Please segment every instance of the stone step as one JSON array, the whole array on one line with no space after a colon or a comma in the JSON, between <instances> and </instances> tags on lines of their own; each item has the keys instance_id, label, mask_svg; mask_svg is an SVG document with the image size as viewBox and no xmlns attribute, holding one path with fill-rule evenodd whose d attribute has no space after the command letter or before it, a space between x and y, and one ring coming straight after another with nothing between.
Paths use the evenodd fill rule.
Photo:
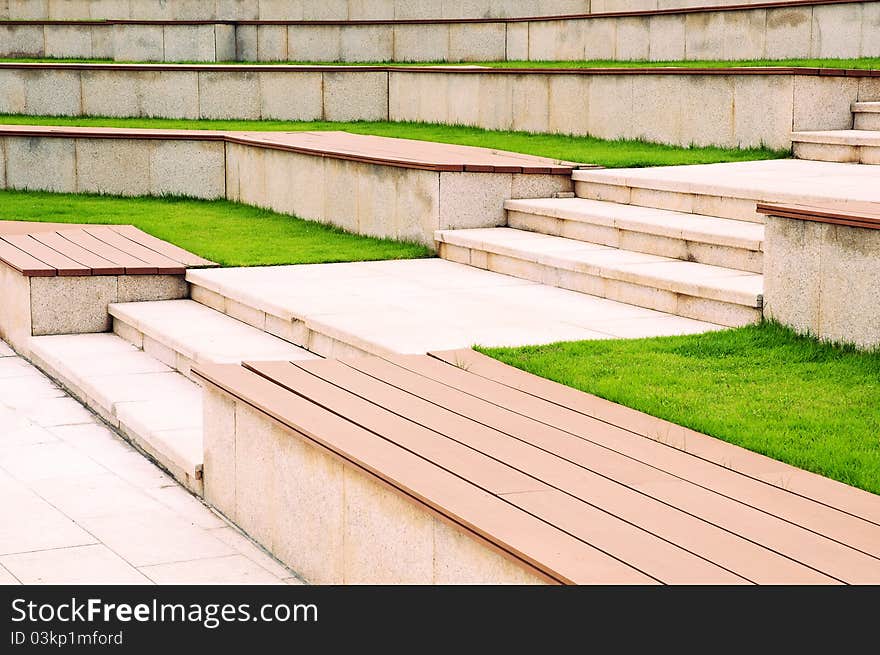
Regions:
<instances>
[{"instance_id":1,"label":"stone step","mask_svg":"<svg viewBox=\"0 0 880 655\"><path fill-rule=\"evenodd\" d=\"M284 340L192 300L173 300L152 302L118 303L109 306L115 333L168 366L189 377L193 363L240 363L244 360L296 360L313 359L317 356Z\"/></svg>"},{"instance_id":2,"label":"stone step","mask_svg":"<svg viewBox=\"0 0 880 655\"><path fill-rule=\"evenodd\" d=\"M615 248L600 244L506 228L484 228L467 230L440 230L436 234L441 257L492 271L703 321L728 326L741 326L761 319L763 276L754 273Z\"/></svg>"},{"instance_id":3,"label":"stone step","mask_svg":"<svg viewBox=\"0 0 880 655\"><path fill-rule=\"evenodd\" d=\"M197 384L115 334L91 334L32 337L30 347L32 362L59 383L194 493L202 495L203 450L202 403L201 389Z\"/></svg>"},{"instance_id":4,"label":"stone step","mask_svg":"<svg viewBox=\"0 0 880 655\"><path fill-rule=\"evenodd\" d=\"M854 129L859 130L863 130L880 131L880 102L856 102L852 104L852 110L854 117Z\"/></svg>"},{"instance_id":5,"label":"stone step","mask_svg":"<svg viewBox=\"0 0 880 655\"><path fill-rule=\"evenodd\" d=\"M742 221L579 198L547 198L530 200L508 200L505 205L508 226L517 229L601 244L614 247L684 260L760 273L762 269L764 229L763 225Z\"/></svg>"},{"instance_id":6,"label":"stone step","mask_svg":"<svg viewBox=\"0 0 880 655\"><path fill-rule=\"evenodd\" d=\"M880 169L868 166L858 167L840 163L794 159L773 160L622 169L578 170L572 174L577 197L762 223L764 218L755 211L757 203L800 204L866 202L880 202Z\"/></svg>"},{"instance_id":7,"label":"stone step","mask_svg":"<svg viewBox=\"0 0 880 655\"><path fill-rule=\"evenodd\" d=\"M880 165L880 131L859 129L847 130L798 132L792 133L793 149L794 156L799 159L846 163L872 164Z\"/></svg>"}]
</instances>

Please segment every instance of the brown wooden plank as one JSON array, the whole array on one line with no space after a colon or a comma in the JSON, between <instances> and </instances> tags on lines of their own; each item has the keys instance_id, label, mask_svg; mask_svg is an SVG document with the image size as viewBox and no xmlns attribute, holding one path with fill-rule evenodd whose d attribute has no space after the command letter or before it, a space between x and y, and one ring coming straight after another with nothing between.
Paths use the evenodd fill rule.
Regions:
<instances>
[{"instance_id":1,"label":"brown wooden plank","mask_svg":"<svg viewBox=\"0 0 880 655\"><path fill-rule=\"evenodd\" d=\"M835 580L718 525L727 512L738 513L744 526L770 522L773 529L780 521L652 468L603 450L581 439L527 419L374 357L366 357L348 361L320 360L297 363L299 367L362 398L501 461L562 491L759 584L828 584ZM636 487L649 484L680 491L670 502L664 502ZM694 508L700 501L714 512L715 524L674 504L680 500ZM783 529L788 528L796 547L801 548L802 529L783 523ZM461 405L469 402L482 406L474 418ZM608 463L603 473L597 473L596 459ZM631 486L619 479L628 475Z\"/></svg>"},{"instance_id":2,"label":"brown wooden plank","mask_svg":"<svg viewBox=\"0 0 880 655\"><path fill-rule=\"evenodd\" d=\"M422 399L453 411L461 416L557 455L587 470L639 493L649 495L657 500L835 578L852 582L863 582L880 578L880 561L805 529L667 472L588 440L504 408L482 397L432 379L378 358L354 358L341 361L346 365ZM753 553L720 551L731 558L726 567L764 585L774 578L791 574L797 576L792 582L808 583L815 573L791 568L790 563L778 566L765 556L763 560ZM600 424L595 428L605 433L603 440L612 443L634 439L633 435L612 426ZM660 516L638 517L633 514L625 518L635 523L646 526ZM697 547L688 548L718 562L723 563ZM609 490L603 490L601 497L610 502L614 499ZM680 540L667 531L663 536L684 546ZM665 519L652 530L668 530ZM531 466L538 459L529 457L522 466ZM543 481L552 482L547 471L539 475ZM450 426L455 424L454 419L445 419ZM477 377L466 373L462 377Z\"/></svg>"},{"instance_id":3,"label":"brown wooden plank","mask_svg":"<svg viewBox=\"0 0 880 655\"><path fill-rule=\"evenodd\" d=\"M156 268L157 274L181 275L185 274L186 268L183 264L135 242L120 234L109 226L91 226L83 228L85 232L122 252L135 257Z\"/></svg>"},{"instance_id":4,"label":"brown wooden plank","mask_svg":"<svg viewBox=\"0 0 880 655\"><path fill-rule=\"evenodd\" d=\"M410 370L491 401L498 405L573 434L682 478L777 517L857 549L876 559L880 550L880 532L877 525L744 475L734 470L694 456L691 452L691 441L684 444L686 451L668 442L661 442L665 435L660 431L652 438L622 428L610 434L605 427L608 423L501 384L436 359L413 356L394 356L387 359ZM860 557L852 556L836 564L849 567L834 577L845 578L860 574L867 564Z\"/></svg>"},{"instance_id":5,"label":"brown wooden plank","mask_svg":"<svg viewBox=\"0 0 880 655\"><path fill-rule=\"evenodd\" d=\"M433 464L393 444L237 365L202 364L192 369L200 378L224 390L290 428L295 434L307 439L361 470L392 486L408 498L435 512L513 556L561 582L580 584L651 584L657 581L581 542Z\"/></svg>"},{"instance_id":6,"label":"brown wooden plank","mask_svg":"<svg viewBox=\"0 0 880 655\"><path fill-rule=\"evenodd\" d=\"M58 233L64 238L93 253L104 259L124 268L126 274L136 275L141 274L157 274L157 267L120 250L93 236L83 229L67 230Z\"/></svg>"},{"instance_id":7,"label":"brown wooden plank","mask_svg":"<svg viewBox=\"0 0 880 655\"><path fill-rule=\"evenodd\" d=\"M417 422L394 414L341 388L312 375L296 364L283 362L247 363L249 367L284 387L421 457L497 496L596 548L665 583L674 584L742 584L748 582L731 572L555 488L532 476L527 475L480 452L424 427Z\"/></svg>"},{"instance_id":8,"label":"brown wooden plank","mask_svg":"<svg viewBox=\"0 0 880 655\"><path fill-rule=\"evenodd\" d=\"M213 262L203 258L175 245L160 239L131 225L110 226L116 232L136 243L152 250L187 267L211 267L218 265Z\"/></svg>"},{"instance_id":9,"label":"brown wooden plank","mask_svg":"<svg viewBox=\"0 0 880 655\"><path fill-rule=\"evenodd\" d=\"M33 239L49 247L89 268L93 275L120 275L125 273L124 267L109 261L65 238L57 232L41 232L30 235Z\"/></svg>"},{"instance_id":10,"label":"brown wooden plank","mask_svg":"<svg viewBox=\"0 0 880 655\"><path fill-rule=\"evenodd\" d=\"M726 479L730 476L722 471L736 471L766 485L771 485L786 492L775 496L782 497L794 494L880 526L880 497L870 493L809 472L695 431L531 374L469 349L429 353L432 357L501 385L550 402L578 414L618 426L624 430L661 443L671 450L685 448L688 454L720 466L719 477ZM812 512L812 504L803 504L808 514ZM873 554L878 555L877 549L870 549Z\"/></svg>"},{"instance_id":11,"label":"brown wooden plank","mask_svg":"<svg viewBox=\"0 0 880 655\"><path fill-rule=\"evenodd\" d=\"M25 276L32 277L50 277L56 275L56 269L26 252L1 239L0 240L0 260L20 273Z\"/></svg>"},{"instance_id":12,"label":"brown wooden plank","mask_svg":"<svg viewBox=\"0 0 880 655\"><path fill-rule=\"evenodd\" d=\"M75 261L27 235L5 235L0 238L14 246L56 269L56 276L91 276L91 269Z\"/></svg>"}]
</instances>

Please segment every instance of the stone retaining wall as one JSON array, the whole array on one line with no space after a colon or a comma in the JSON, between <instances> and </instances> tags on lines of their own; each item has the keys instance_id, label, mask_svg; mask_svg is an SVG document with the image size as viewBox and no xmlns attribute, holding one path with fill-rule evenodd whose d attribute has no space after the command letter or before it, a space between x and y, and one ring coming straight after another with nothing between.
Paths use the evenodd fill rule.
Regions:
<instances>
[{"instance_id":1,"label":"stone retaining wall","mask_svg":"<svg viewBox=\"0 0 880 655\"><path fill-rule=\"evenodd\" d=\"M538 198L572 190L572 181L567 175L444 172L354 161L220 141L149 138L91 138L67 136L2 136L0 144L0 188L125 195L179 195L207 199L224 198L330 224L364 235L417 241L433 248L436 229L491 227L505 224L504 201L511 198Z\"/></svg>"},{"instance_id":2,"label":"stone retaining wall","mask_svg":"<svg viewBox=\"0 0 880 655\"><path fill-rule=\"evenodd\" d=\"M304 61L309 62L477 62L481 61L676 60L817 58L851 58L880 56L880 2L854 2L846 4L804 5L707 12L516 22L483 22L343 25L155 24L0 24L0 57L94 58L128 62Z\"/></svg>"},{"instance_id":3,"label":"stone retaining wall","mask_svg":"<svg viewBox=\"0 0 880 655\"><path fill-rule=\"evenodd\" d=\"M491 129L648 140L679 145L760 146L789 149L792 130L852 129L851 103L858 100L880 100L880 78L867 71L821 71L814 69L766 71L669 70L535 71L485 70L454 71L426 68L308 68L265 66L176 66L50 65L0 64L0 113L39 115L302 120L389 120L471 125Z\"/></svg>"}]
</instances>

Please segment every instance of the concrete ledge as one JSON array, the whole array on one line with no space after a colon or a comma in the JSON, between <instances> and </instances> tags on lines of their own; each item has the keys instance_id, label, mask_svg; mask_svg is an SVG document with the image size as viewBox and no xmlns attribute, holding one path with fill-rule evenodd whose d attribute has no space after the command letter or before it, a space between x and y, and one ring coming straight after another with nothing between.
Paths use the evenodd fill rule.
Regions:
<instances>
[{"instance_id":1,"label":"concrete ledge","mask_svg":"<svg viewBox=\"0 0 880 655\"><path fill-rule=\"evenodd\" d=\"M648 140L680 145L761 146L790 148L792 131L852 128L852 102L880 98L880 71L781 68L699 69L504 69L432 67L324 67L205 65L45 64L0 63L0 113L41 115L154 116L173 118L225 118L297 120L388 120L470 125L490 129Z\"/></svg>"},{"instance_id":2,"label":"concrete ledge","mask_svg":"<svg viewBox=\"0 0 880 655\"><path fill-rule=\"evenodd\" d=\"M880 347L880 305L876 292L880 279L880 215L875 206L838 204L813 207L763 205L758 210L767 214L765 254L765 311L767 315L801 332L812 334L822 339L851 343L863 348Z\"/></svg>"},{"instance_id":3,"label":"concrete ledge","mask_svg":"<svg viewBox=\"0 0 880 655\"><path fill-rule=\"evenodd\" d=\"M336 61L349 62L410 61L464 61L630 59L667 60L838 57L880 56L880 39L872 37L880 20L880 11L873 2L816 0L808 1L692 7L638 11L513 18L490 17L349 19L217 22L199 21L15 22L0 24L0 56L108 58L118 61Z\"/></svg>"},{"instance_id":4,"label":"concrete ledge","mask_svg":"<svg viewBox=\"0 0 880 655\"><path fill-rule=\"evenodd\" d=\"M505 221L503 204L506 199L545 197L572 190L571 164L538 157L457 146L331 132L282 134L87 128L53 128L1 126L0 150L6 153L6 175L0 186L15 189L110 193L130 196L176 194L200 198L220 197L342 227L358 234L416 241L433 247L433 232L438 229L500 225Z\"/></svg>"}]
</instances>

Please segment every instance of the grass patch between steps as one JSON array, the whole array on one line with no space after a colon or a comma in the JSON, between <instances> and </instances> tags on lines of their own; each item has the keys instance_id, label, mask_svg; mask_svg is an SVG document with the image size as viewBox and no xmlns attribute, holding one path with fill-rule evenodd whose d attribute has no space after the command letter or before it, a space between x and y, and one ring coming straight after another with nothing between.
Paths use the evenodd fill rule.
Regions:
<instances>
[{"instance_id":1,"label":"grass patch between steps","mask_svg":"<svg viewBox=\"0 0 880 655\"><path fill-rule=\"evenodd\" d=\"M334 227L225 200L208 201L184 198L122 197L87 194L67 194L43 192L0 191L0 220L101 224L132 224L153 235L225 266L243 266L322 263L430 257L431 251L419 244L361 236Z\"/></svg>"},{"instance_id":2,"label":"grass patch between steps","mask_svg":"<svg viewBox=\"0 0 880 655\"><path fill-rule=\"evenodd\" d=\"M534 155L581 163L596 164L611 168L695 164L776 159L790 156L790 151L765 148L742 149L714 147L685 147L634 140L606 140L593 137L492 130L464 126L401 122L347 122L252 120L188 120L184 119L38 116L0 114L0 124L169 129L184 129L243 131L336 131L482 147Z\"/></svg>"},{"instance_id":3,"label":"grass patch between steps","mask_svg":"<svg viewBox=\"0 0 880 655\"><path fill-rule=\"evenodd\" d=\"M697 335L645 339L571 342L531 347L478 349L498 360L530 372L696 430L791 464L875 493L880 491L880 351L860 352L851 347L824 343L773 323Z\"/></svg>"},{"instance_id":4,"label":"grass patch between steps","mask_svg":"<svg viewBox=\"0 0 880 655\"><path fill-rule=\"evenodd\" d=\"M880 57L863 57L859 58L800 58L776 59L694 60L669 60L659 61L637 60L612 60L602 59L567 61L531 61L525 60L477 62L453 62L435 61L427 62L385 61L363 62L323 62L292 60L288 61L247 62L243 61L203 62L192 61L164 62L195 65L200 64L282 66L287 65L310 66L400 66L404 67L423 66L478 66L494 68L514 68L531 69L554 68L651 68L664 67L687 68L787 67L880 70ZM43 57L39 58L4 58L0 61L24 63L56 62L61 63L144 63L131 61L117 61L110 59L61 58Z\"/></svg>"}]
</instances>

